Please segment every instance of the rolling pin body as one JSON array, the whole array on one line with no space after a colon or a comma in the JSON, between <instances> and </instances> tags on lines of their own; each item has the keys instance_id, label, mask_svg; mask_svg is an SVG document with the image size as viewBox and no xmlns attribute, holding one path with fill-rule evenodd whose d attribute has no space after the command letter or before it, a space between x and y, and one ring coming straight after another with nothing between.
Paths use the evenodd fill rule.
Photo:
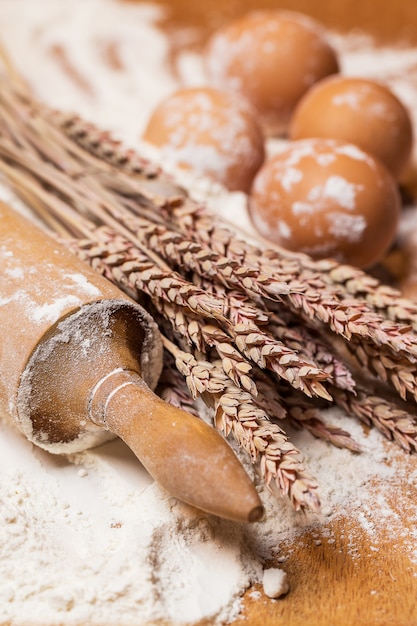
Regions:
<instances>
[{"instance_id":1,"label":"rolling pin body","mask_svg":"<svg viewBox=\"0 0 417 626\"><path fill-rule=\"evenodd\" d=\"M241 522L256 521L262 516L263 510L256 490L231 448L213 428L182 410L165 403L153 393L162 369L162 342L156 323L143 308L90 268L36 226L0 202L0 329L0 409L10 414L30 441L54 453L75 452L97 445L117 435L126 442L156 481L178 498L205 511Z\"/></svg>"},{"instance_id":2,"label":"rolling pin body","mask_svg":"<svg viewBox=\"0 0 417 626\"><path fill-rule=\"evenodd\" d=\"M55 421L46 418L43 423L34 399L40 387L47 388L48 378L61 370L65 393L78 381L64 380L66 367L72 358L89 362L88 374L82 383L87 387L93 386L113 364L115 358L124 359L125 355L135 362L142 377L152 389L156 386L162 368L162 344L156 324L146 311L108 281L100 276L36 226L0 202L0 409L9 413L31 441L54 452L75 452L101 443L113 435L85 419L85 407L79 407L80 413L69 413L66 400L53 397L59 388L47 391L56 404ZM125 319L123 332L117 336L113 331L114 324L121 319ZM45 379L40 383L40 369ZM112 342L116 342L117 352L113 348Z\"/></svg>"}]
</instances>

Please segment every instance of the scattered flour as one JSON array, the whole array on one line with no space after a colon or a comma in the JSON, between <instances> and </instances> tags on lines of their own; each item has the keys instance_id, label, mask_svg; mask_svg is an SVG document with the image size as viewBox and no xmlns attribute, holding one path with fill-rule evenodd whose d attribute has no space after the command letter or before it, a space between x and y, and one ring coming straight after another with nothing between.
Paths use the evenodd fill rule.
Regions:
<instances>
[{"instance_id":1,"label":"scattered flour","mask_svg":"<svg viewBox=\"0 0 417 626\"><path fill-rule=\"evenodd\" d=\"M237 613L238 603L234 608L234 599L240 596L251 578L260 574L256 558L243 554L242 530L206 517L170 498L153 483L131 453L118 441L70 458L56 457L28 444L6 421L1 421L0 467L1 476L0 499L0 575L3 582L0 586L0 623L37 626L61 623L98 625L109 624L137 625L160 619L193 623L205 615L230 618Z\"/></svg>"},{"instance_id":2,"label":"scattered flour","mask_svg":"<svg viewBox=\"0 0 417 626\"><path fill-rule=\"evenodd\" d=\"M265 568L263 574L263 578L262 582L265 595L271 598L277 598L288 593L289 589L289 585L288 581L287 576L284 570L277 568Z\"/></svg>"},{"instance_id":3,"label":"scattered flour","mask_svg":"<svg viewBox=\"0 0 417 626\"><path fill-rule=\"evenodd\" d=\"M361 186L350 183L345 179L340 176L334 175L328 177L323 185L312 188L307 196L308 200L314 202L322 197L326 199L329 198L333 200L338 205L349 210L354 210L356 205L356 194L359 187L360 190Z\"/></svg>"},{"instance_id":4,"label":"scattered flour","mask_svg":"<svg viewBox=\"0 0 417 626\"><path fill-rule=\"evenodd\" d=\"M53 456L29 443L3 416L0 425L0 624L40 626L102 626L110 624L142 626L159 621L183 624L209 618L212 624L233 621L241 609L241 595L252 583L264 581L266 595L278 595L285 587L285 573L263 571L263 565L273 559L284 565L294 540L300 541L306 533L313 533L314 546L336 541L330 523L339 517L355 519L377 552L382 530L400 538L406 547L412 573L417 576L416 536L404 527L392 500L393 489L402 481L412 494L417 488L417 466L414 458L406 458L374 430L366 432L360 424L333 409L326 417L332 424L350 431L365 451L357 455L330 447L303 431L290 433L295 444L306 453L309 468L321 484L322 515L296 513L286 501L277 502L262 485L258 485L267 513L263 521L245 527L202 514L170 497L155 484L123 442L115 440L101 447L69 456ZM161 10L152 5L136 5L109 0L0 0L0 15L3 43L40 98L61 109L73 109L103 128L109 128L125 142L135 146L153 107L177 86L205 83L201 60L195 52L185 52L178 57L176 79L168 68L168 42L156 25ZM354 37L352 43L335 35L334 44L342 54L342 65L347 73L386 79L410 107L415 106L417 75L404 77L417 63L417 50L374 50L368 40ZM194 194L245 228L247 224L244 194L227 194L220 186L182 172L181 179ZM345 541L351 559L361 559L355 530L347 529ZM0 185L0 198L22 208L6 185ZM417 524L417 512L408 500L399 505L409 509L409 518Z\"/></svg>"}]
</instances>

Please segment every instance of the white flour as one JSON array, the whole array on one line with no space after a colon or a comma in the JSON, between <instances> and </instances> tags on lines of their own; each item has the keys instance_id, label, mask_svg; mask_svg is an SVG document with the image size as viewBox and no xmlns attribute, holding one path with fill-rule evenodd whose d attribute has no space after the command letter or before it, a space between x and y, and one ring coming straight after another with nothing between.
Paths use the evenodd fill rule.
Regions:
<instances>
[{"instance_id":1,"label":"white flour","mask_svg":"<svg viewBox=\"0 0 417 626\"><path fill-rule=\"evenodd\" d=\"M52 456L28 443L5 418L0 421L0 624L43 626L102 626L111 624L142 626L160 619L175 623L195 622L205 618L221 623L232 620L240 613L242 592L253 583L262 581L263 564L275 558L284 562L295 536L300 543L306 530L313 530L316 544L334 541L329 524L337 516L353 518L370 539L375 552L379 549L380 530L391 529L395 550L395 535L405 542L411 573L417 576L417 556L412 535L405 530L390 501L393 488L402 480L411 490L417 488L417 466L414 458L398 460L395 446L386 445L376 430L366 434L359 424L334 410L328 421L350 431L365 449L360 456L330 447L304 432L293 433L293 440L308 456L308 466L321 482L322 517L295 513L287 502L277 502L260 487L267 513L265 521L245 527L204 515L174 500L156 486L126 446L119 440L69 458ZM18 67L40 98L59 108L75 110L102 127L110 129L131 145L136 145L149 113L159 100L178 86L202 84L205 80L200 57L192 52L179 55L176 80L168 70L168 42L154 24L159 15L155 6L120 4L113 0L0 0L0 19L3 41ZM347 72L386 79L410 107L417 96L417 73L403 79L417 61L417 50L374 51L365 39L350 48L344 39L334 35L334 43L342 53L342 63ZM246 222L244 194L227 194L217 185L182 175L194 193L243 226ZM361 559L354 530L345 542L351 559ZM5 185L0 186L1 199L19 205ZM406 500L410 518L417 523L417 513ZM371 481L380 485L376 492Z\"/></svg>"}]
</instances>

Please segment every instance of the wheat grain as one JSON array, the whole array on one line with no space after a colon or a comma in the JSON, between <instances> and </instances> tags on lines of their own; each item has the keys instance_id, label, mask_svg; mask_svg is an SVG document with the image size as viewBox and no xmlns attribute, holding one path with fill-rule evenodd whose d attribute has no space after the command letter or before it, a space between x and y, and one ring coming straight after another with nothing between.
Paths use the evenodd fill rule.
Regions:
<instances>
[{"instance_id":1,"label":"wheat grain","mask_svg":"<svg viewBox=\"0 0 417 626\"><path fill-rule=\"evenodd\" d=\"M349 413L356 416L362 421L369 426L373 425L377 428L389 439L395 440L400 446L408 452L415 452L417 449L417 426L415 422L415 415L391 402L387 399L376 395L370 395L368 390L359 388L355 395L343 391L339 389L334 391L334 395L336 403Z\"/></svg>"},{"instance_id":2,"label":"wheat grain","mask_svg":"<svg viewBox=\"0 0 417 626\"><path fill-rule=\"evenodd\" d=\"M291 425L298 429L306 429L317 438L322 439L337 447L349 449L353 452L361 451L360 446L347 431L327 423L322 419L321 408L312 404L300 393L282 385L272 384L268 374L256 368L253 373L259 393L254 400L255 404L266 412L271 412L275 419L281 420L287 418Z\"/></svg>"},{"instance_id":3,"label":"wheat grain","mask_svg":"<svg viewBox=\"0 0 417 626\"><path fill-rule=\"evenodd\" d=\"M307 473L304 466L302 454L289 442L284 432L278 425L271 422L265 412L257 407L250 395L233 384L216 362L199 361L190 353L185 352L165 339L164 345L175 358L178 370L184 375L189 389L194 397L201 395L206 404L214 409L214 424L226 437L232 434L241 447L248 453L253 463L258 465L266 485L273 491L277 490L290 499L296 509L307 508L318 511L319 503L316 491L318 486L316 480Z\"/></svg>"}]
</instances>

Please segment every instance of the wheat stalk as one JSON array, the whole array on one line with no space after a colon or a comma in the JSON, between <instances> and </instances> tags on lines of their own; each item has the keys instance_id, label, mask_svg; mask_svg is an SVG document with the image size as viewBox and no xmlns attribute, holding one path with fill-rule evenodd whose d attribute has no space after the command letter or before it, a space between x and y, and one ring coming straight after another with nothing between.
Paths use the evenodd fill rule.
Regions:
<instances>
[{"instance_id":1,"label":"wheat stalk","mask_svg":"<svg viewBox=\"0 0 417 626\"><path fill-rule=\"evenodd\" d=\"M290 422L295 428L302 429L300 428L306 429L316 438L323 440L336 447L349 450L356 453L361 452L362 450L361 446L353 439L350 433L339 427L326 423L320 418L316 417L312 417L308 419L301 419L290 416Z\"/></svg>"},{"instance_id":2,"label":"wheat stalk","mask_svg":"<svg viewBox=\"0 0 417 626\"><path fill-rule=\"evenodd\" d=\"M410 397L417 402L417 368L416 364L405 361L386 351L377 349L373 346L366 343L352 342L344 346L345 351L349 354L352 361L359 369L373 375L383 381L388 383L397 393L404 400Z\"/></svg>"},{"instance_id":3,"label":"wheat stalk","mask_svg":"<svg viewBox=\"0 0 417 626\"><path fill-rule=\"evenodd\" d=\"M279 311L275 311L269 320L268 329L273 336L285 341L286 344L306 359L313 361L319 368L327 374L331 382L334 386L353 391L355 386L355 382L351 371L348 366L334 351L323 338L323 336L303 325L300 320L289 314L281 307Z\"/></svg>"},{"instance_id":4,"label":"wheat stalk","mask_svg":"<svg viewBox=\"0 0 417 626\"><path fill-rule=\"evenodd\" d=\"M289 442L283 430L276 424L272 423L265 412L256 406L251 396L233 384L216 362L199 361L191 353L181 350L174 344L165 338L164 346L175 358L177 368L184 376L191 393L195 398L200 394L206 404L214 409L214 424L227 438L231 433L236 441L249 455L253 463L258 464L265 483L273 492L277 489L283 495L289 497L296 510L303 508L318 510L317 481L307 473L304 467L302 454Z\"/></svg>"},{"instance_id":5,"label":"wheat stalk","mask_svg":"<svg viewBox=\"0 0 417 626\"><path fill-rule=\"evenodd\" d=\"M180 326L176 326L177 331L193 340L199 349L204 349L204 345L215 346L224 366L225 371L235 383L250 391L254 385L248 376L251 367L248 361L252 361L261 367L269 369L309 396L314 395L328 399L332 399L320 381L325 380L329 377L311 362L299 358L296 352L268 335L253 324L249 325L242 323L230 326L228 335L218 324L203 324L194 319L187 319L187 314L183 313ZM145 257L141 263L137 253L129 242L122 240L107 228L90 233L102 243L98 245L95 239L70 241L70 245L74 252L98 271L127 292L137 297L137 291L143 291L152 297L155 303L157 298L173 305L186 306L182 300L181 289L176 286L176 277L172 275L172 280L161 270ZM191 313L208 316L212 309L198 305L199 296L197 292L196 301L190 309ZM161 309L164 303L159 303L159 310L168 314L172 322L176 323L178 319L174 308ZM182 290L191 289L194 285L186 283ZM218 322L224 319L216 311ZM188 332L192 322L195 332Z\"/></svg>"},{"instance_id":6,"label":"wheat stalk","mask_svg":"<svg viewBox=\"0 0 417 626\"><path fill-rule=\"evenodd\" d=\"M90 263L97 271L105 276L136 298L142 291L154 299L158 298L188 310L197 315L226 321L222 314L222 304L176 273L162 268L155 264L154 260L142 253L129 241L121 237L106 227L94 229L90 233L92 239L70 240L66 243L82 258Z\"/></svg>"},{"instance_id":7,"label":"wheat stalk","mask_svg":"<svg viewBox=\"0 0 417 626\"><path fill-rule=\"evenodd\" d=\"M165 350L164 355L163 367L159 381L155 392L166 402L198 417L200 413L195 401L191 396L183 378L179 371L175 367L175 363L173 358L169 352Z\"/></svg>"},{"instance_id":8,"label":"wheat stalk","mask_svg":"<svg viewBox=\"0 0 417 626\"><path fill-rule=\"evenodd\" d=\"M274 328L269 324L270 316L265 316L265 311L261 308L248 305L248 296L242 294L238 298L235 292L230 293L223 285L211 283L196 276L194 282L206 291L214 294L225 303L225 309L229 318L233 325L231 332L236 345L240 352L262 369L267 369L273 372L281 379L288 381L295 389L299 389L309 397L315 396L331 400L330 394L322 383L329 380L330 376L319 367L312 357L301 350L299 345L292 347L288 341L284 342L271 332ZM255 317L262 319L262 326L257 325ZM282 335L282 339L287 338Z\"/></svg>"},{"instance_id":9,"label":"wheat stalk","mask_svg":"<svg viewBox=\"0 0 417 626\"><path fill-rule=\"evenodd\" d=\"M351 394L340 389L334 390L334 394L335 402L348 413L356 416L368 426L373 425L385 435L388 439L392 439L408 452L413 452L417 451L417 426L415 422L415 415L391 402L387 399L378 395L370 395L368 389L358 388L356 395Z\"/></svg>"},{"instance_id":10,"label":"wheat stalk","mask_svg":"<svg viewBox=\"0 0 417 626\"><path fill-rule=\"evenodd\" d=\"M383 284L376 278L359 269L352 266L339 264L332 260L327 259L319 261L308 261L316 270L320 272L327 283L337 288L341 298L355 298L364 300L368 306L379 314L396 323L412 327L414 331L417 330L417 304L403 297L399 290L388 285Z\"/></svg>"},{"instance_id":11,"label":"wheat stalk","mask_svg":"<svg viewBox=\"0 0 417 626\"><path fill-rule=\"evenodd\" d=\"M274 288L268 293L270 277L279 277L280 281L288 282L288 294L281 293L281 300L292 310L303 315L308 320L317 321L320 325L324 324L336 334L348 340L356 338L361 341L367 341L377 346L385 346L393 352L398 353L405 359L415 359L417 355L417 336L411 330L409 324L392 321L368 306L365 300L350 297L346 294L342 297L339 289L333 287L315 267L302 263L303 255L291 256L280 254L275 250L263 249L238 237L229 226L222 223L217 216L212 215L206 208L188 203L186 212L184 207L174 208L171 212L172 221L189 237L192 231L196 239L204 245L211 245L220 253L227 250L228 257L243 265L256 267L263 278L262 286L265 295L273 300L278 299ZM410 310L414 308L413 304L409 303Z\"/></svg>"},{"instance_id":12,"label":"wheat stalk","mask_svg":"<svg viewBox=\"0 0 417 626\"><path fill-rule=\"evenodd\" d=\"M274 416L274 420L287 418L291 425L298 429L307 429L314 437L324 440L337 447L349 449L353 452L360 452L361 448L348 432L340 428L327 423L322 418L320 407L314 405L299 392L283 385L272 385L269 375L258 368L253 374L259 393L254 400L255 404L265 411L270 413Z\"/></svg>"}]
</instances>

